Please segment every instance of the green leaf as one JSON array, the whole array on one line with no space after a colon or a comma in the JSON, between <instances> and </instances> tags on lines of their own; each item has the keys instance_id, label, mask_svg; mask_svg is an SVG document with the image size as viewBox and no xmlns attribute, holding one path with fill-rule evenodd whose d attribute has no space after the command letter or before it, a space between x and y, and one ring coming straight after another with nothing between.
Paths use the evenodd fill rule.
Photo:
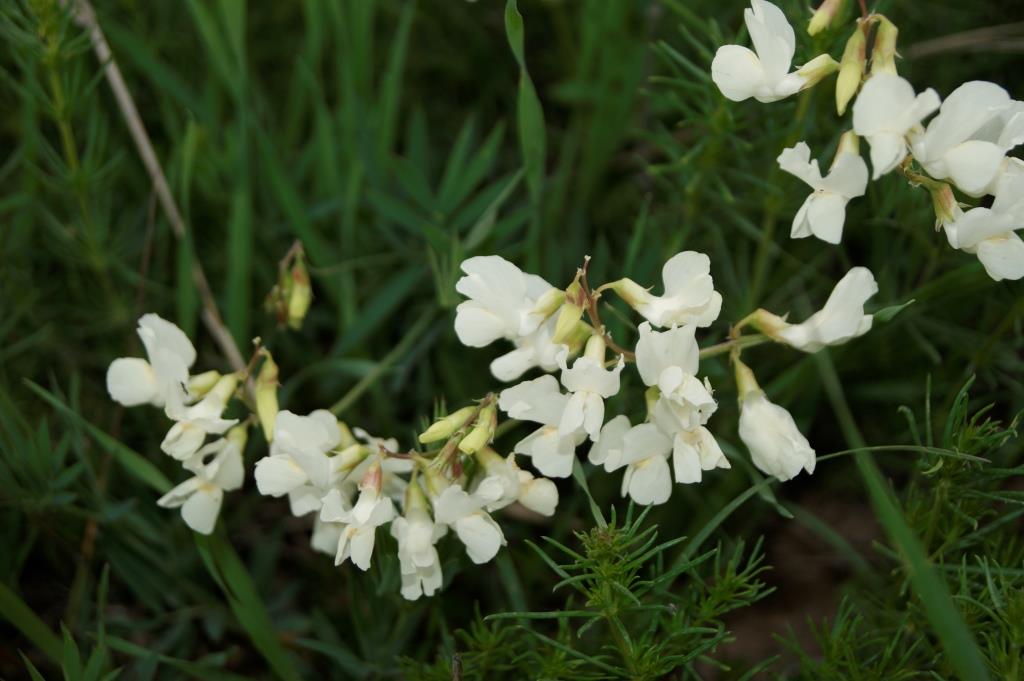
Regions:
<instances>
[{"instance_id":1,"label":"green leaf","mask_svg":"<svg viewBox=\"0 0 1024 681\"><path fill-rule=\"evenodd\" d=\"M867 488L878 518L897 547L906 565L910 581L930 623L941 643L951 664L960 678L981 681L990 678L977 644L961 614L954 603L947 584L928 559L924 548L908 523L895 497L870 453L865 450L854 453L854 460ZM838 375L827 351L815 354L821 378L849 447L862 450L868 448L848 405Z\"/></svg>"},{"instance_id":2,"label":"green leaf","mask_svg":"<svg viewBox=\"0 0 1024 681\"><path fill-rule=\"evenodd\" d=\"M916 299L910 299L901 304L886 307L874 313L873 317L877 322L885 323L890 321L905 308L916 302Z\"/></svg>"},{"instance_id":3,"label":"green leaf","mask_svg":"<svg viewBox=\"0 0 1024 681\"><path fill-rule=\"evenodd\" d=\"M57 664L62 660L64 647L60 639L34 612L20 597L0 581L0 614L13 626L17 629L41 651Z\"/></svg>"},{"instance_id":4,"label":"green leaf","mask_svg":"<svg viewBox=\"0 0 1024 681\"><path fill-rule=\"evenodd\" d=\"M220 532L209 536L195 534L196 544L205 565L223 592L238 621L249 635L251 640L278 676L286 681L297 681L301 678L291 657L283 647L269 614L245 566L227 539Z\"/></svg>"}]
</instances>

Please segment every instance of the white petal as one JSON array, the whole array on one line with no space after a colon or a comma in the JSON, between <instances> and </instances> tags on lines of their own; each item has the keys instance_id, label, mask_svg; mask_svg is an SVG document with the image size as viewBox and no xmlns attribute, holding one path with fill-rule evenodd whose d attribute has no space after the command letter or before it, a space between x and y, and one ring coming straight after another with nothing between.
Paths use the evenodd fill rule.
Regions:
<instances>
[{"instance_id":1,"label":"white petal","mask_svg":"<svg viewBox=\"0 0 1024 681\"><path fill-rule=\"evenodd\" d=\"M496 555L501 546L506 543L503 533L495 521L486 513L478 512L461 519L455 523L456 534L465 546L470 559L475 563L480 564L488 562Z\"/></svg>"},{"instance_id":2,"label":"white petal","mask_svg":"<svg viewBox=\"0 0 1024 681\"><path fill-rule=\"evenodd\" d=\"M457 306L454 326L458 339L465 345L471 347L483 347L505 336L508 328L505 320L482 307L474 301L464 301Z\"/></svg>"},{"instance_id":3,"label":"white petal","mask_svg":"<svg viewBox=\"0 0 1024 681\"><path fill-rule=\"evenodd\" d=\"M553 481L546 478L536 478L521 485L518 501L528 509L545 516L553 515L558 503L559 497L557 488Z\"/></svg>"},{"instance_id":4,"label":"white petal","mask_svg":"<svg viewBox=\"0 0 1024 681\"><path fill-rule=\"evenodd\" d=\"M964 192L972 196L981 196L995 177L1002 163L1005 153L1001 147L991 142L975 141L968 141L953 147L945 156L951 180Z\"/></svg>"},{"instance_id":5,"label":"white petal","mask_svg":"<svg viewBox=\"0 0 1024 681\"><path fill-rule=\"evenodd\" d=\"M186 367L191 367L196 359L196 352L193 345L186 335L179 327L156 314L150 313L142 316L138 323L138 332L148 352L158 347L166 349L173 353L183 362Z\"/></svg>"},{"instance_id":6,"label":"white petal","mask_svg":"<svg viewBox=\"0 0 1024 681\"><path fill-rule=\"evenodd\" d=\"M907 153L906 144L902 135L891 133L877 133L867 138L870 145L870 155L872 166L872 179L877 179L895 168L905 157Z\"/></svg>"},{"instance_id":7,"label":"white petal","mask_svg":"<svg viewBox=\"0 0 1024 681\"><path fill-rule=\"evenodd\" d=\"M868 168L863 158L858 154L847 152L841 154L834 164L827 177L823 180L821 188L849 199L861 196L865 193L868 182Z\"/></svg>"},{"instance_id":8,"label":"white petal","mask_svg":"<svg viewBox=\"0 0 1024 681\"><path fill-rule=\"evenodd\" d=\"M525 381L502 391L499 395L498 407L514 419L527 420L549 425L558 425L569 397L560 392L558 380L549 374L536 379Z\"/></svg>"},{"instance_id":9,"label":"white petal","mask_svg":"<svg viewBox=\"0 0 1024 681\"><path fill-rule=\"evenodd\" d=\"M812 233L818 238L828 243L835 244L840 243L845 219L845 211L847 199L837 194L829 193L820 193L808 199L808 210L807 217Z\"/></svg>"},{"instance_id":10,"label":"white petal","mask_svg":"<svg viewBox=\"0 0 1024 681\"><path fill-rule=\"evenodd\" d=\"M988 239L978 243L977 254L989 276L998 281L1005 279L1012 280L1018 280L1024 277L1024 242L1016 234L1011 232L1006 237Z\"/></svg>"},{"instance_id":11,"label":"white petal","mask_svg":"<svg viewBox=\"0 0 1024 681\"><path fill-rule=\"evenodd\" d=\"M700 482L702 477L702 468L699 454L696 448L681 437L677 436L674 441L673 460L673 465L676 482L687 484Z\"/></svg>"},{"instance_id":12,"label":"white petal","mask_svg":"<svg viewBox=\"0 0 1024 681\"><path fill-rule=\"evenodd\" d=\"M724 45L718 49L711 65L712 79L726 98L732 101L742 101L767 90L767 79L761 62L755 53L745 47L734 45Z\"/></svg>"},{"instance_id":13,"label":"white petal","mask_svg":"<svg viewBox=\"0 0 1024 681\"><path fill-rule=\"evenodd\" d=\"M206 437L206 432L201 428L190 422L184 421L173 424L161 444L161 450L179 461L187 460L198 451Z\"/></svg>"},{"instance_id":14,"label":"white petal","mask_svg":"<svg viewBox=\"0 0 1024 681\"><path fill-rule=\"evenodd\" d=\"M141 358L118 358L111 363L106 374L106 384L108 392L112 399L126 407L131 407L154 402L159 404L158 391L158 386L154 372L150 364Z\"/></svg>"},{"instance_id":15,"label":"white petal","mask_svg":"<svg viewBox=\"0 0 1024 681\"><path fill-rule=\"evenodd\" d=\"M801 140L795 146L783 150L777 158L777 162L781 169L797 177L816 190L821 188L822 178L817 161L810 159L810 150L807 144Z\"/></svg>"},{"instance_id":16,"label":"white petal","mask_svg":"<svg viewBox=\"0 0 1024 681\"><path fill-rule=\"evenodd\" d=\"M311 485L302 485L288 492L289 505L292 515L298 517L321 510L322 504L321 499L323 495L322 490Z\"/></svg>"},{"instance_id":17,"label":"white petal","mask_svg":"<svg viewBox=\"0 0 1024 681\"><path fill-rule=\"evenodd\" d=\"M629 419L626 415L617 415L606 423L601 430L599 439L592 445L588 454L588 460L595 465L600 465L604 464L613 450L621 450L624 435L631 427Z\"/></svg>"},{"instance_id":18,"label":"white petal","mask_svg":"<svg viewBox=\"0 0 1024 681\"><path fill-rule=\"evenodd\" d=\"M795 33L781 9L766 0L751 0L751 8L745 11L745 22L756 51L769 81L775 82L782 79L789 70L795 50Z\"/></svg>"},{"instance_id":19,"label":"white petal","mask_svg":"<svg viewBox=\"0 0 1024 681\"><path fill-rule=\"evenodd\" d=\"M200 534L208 535L213 532L223 499L223 491L210 485L198 490L195 494L191 495L181 508L181 516L189 527Z\"/></svg>"},{"instance_id":20,"label":"white petal","mask_svg":"<svg viewBox=\"0 0 1024 681\"><path fill-rule=\"evenodd\" d=\"M628 492L630 496L637 504L646 505L657 505L665 502L671 497L671 473L667 460L659 456L645 459L637 462L631 466L632 471L628 485Z\"/></svg>"},{"instance_id":21,"label":"white petal","mask_svg":"<svg viewBox=\"0 0 1024 681\"><path fill-rule=\"evenodd\" d=\"M308 482L308 475L288 456L270 456L263 458L256 462L254 474L258 490L260 494L279 497Z\"/></svg>"}]
</instances>

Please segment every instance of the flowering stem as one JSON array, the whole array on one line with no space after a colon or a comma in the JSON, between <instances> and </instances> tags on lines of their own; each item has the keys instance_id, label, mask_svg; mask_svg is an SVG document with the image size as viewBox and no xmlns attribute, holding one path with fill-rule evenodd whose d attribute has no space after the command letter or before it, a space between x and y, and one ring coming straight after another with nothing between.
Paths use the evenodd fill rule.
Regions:
<instances>
[{"instance_id":1,"label":"flowering stem","mask_svg":"<svg viewBox=\"0 0 1024 681\"><path fill-rule=\"evenodd\" d=\"M608 348L621 355L628 361L635 361L635 354L619 345L607 331L601 319L597 303L600 298L600 290L594 292L589 285L588 274L590 256L585 256L583 265L580 271L581 275L580 283L585 297L587 314L593 327L602 334Z\"/></svg>"},{"instance_id":2,"label":"flowering stem","mask_svg":"<svg viewBox=\"0 0 1024 681\"><path fill-rule=\"evenodd\" d=\"M763 334L757 334L755 335L738 337L701 349L699 353L700 359L705 359L762 344L771 340Z\"/></svg>"}]
</instances>

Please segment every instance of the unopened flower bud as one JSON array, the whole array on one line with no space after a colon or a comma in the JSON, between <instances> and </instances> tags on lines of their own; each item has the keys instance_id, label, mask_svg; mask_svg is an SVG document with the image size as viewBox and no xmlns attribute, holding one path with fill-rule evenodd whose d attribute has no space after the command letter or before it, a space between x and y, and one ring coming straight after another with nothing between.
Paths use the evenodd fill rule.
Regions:
<instances>
[{"instance_id":1,"label":"unopened flower bud","mask_svg":"<svg viewBox=\"0 0 1024 681\"><path fill-rule=\"evenodd\" d=\"M437 420L425 431L418 436L419 442L425 444L447 439L465 424L466 420L476 411L476 407L472 406L467 406Z\"/></svg>"},{"instance_id":2,"label":"unopened flower bud","mask_svg":"<svg viewBox=\"0 0 1024 681\"><path fill-rule=\"evenodd\" d=\"M497 410L495 404L489 404L481 409L473 428L458 444L458 449L467 454L472 454L489 444L493 438L497 423Z\"/></svg>"},{"instance_id":3,"label":"unopened flower bud","mask_svg":"<svg viewBox=\"0 0 1024 681\"><path fill-rule=\"evenodd\" d=\"M290 271L291 288L288 299L288 325L295 330L300 328L311 304L313 295L308 272L301 254L296 260Z\"/></svg>"},{"instance_id":4,"label":"unopened flower bud","mask_svg":"<svg viewBox=\"0 0 1024 681\"><path fill-rule=\"evenodd\" d=\"M338 429L340 433L340 437L338 447L340 449L348 448L358 443L356 439L347 425L338 419L337 423Z\"/></svg>"},{"instance_id":5,"label":"unopened flower bud","mask_svg":"<svg viewBox=\"0 0 1024 681\"><path fill-rule=\"evenodd\" d=\"M227 405L237 389L239 379L237 374L234 373L222 376L210 390L206 398L213 398L222 405Z\"/></svg>"},{"instance_id":6,"label":"unopened flower bud","mask_svg":"<svg viewBox=\"0 0 1024 681\"><path fill-rule=\"evenodd\" d=\"M272 441L275 422L279 410L277 390L279 370L270 353L264 350L264 360L259 372L255 385L255 391L256 411L265 437L268 443Z\"/></svg>"},{"instance_id":7,"label":"unopened flower bud","mask_svg":"<svg viewBox=\"0 0 1024 681\"><path fill-rule=\"evenodd\" d=\"M220 373L214 370L210 370L200 374L194 375L189 377L188 386L188 392L192 397L200 398L210 391L221 377Z\"/></svg>"},{"instance_id":8,"label":"unopened flower bud","mask_svg":"<svg viewBox=\"0 0 1024 681\"><path fill-rule=\"evenodd\" d=\"M428 465L421 467L427 493L435 499L446 489L451 485L451 481L443 474L440 466L438 465L441 459L441 454Z\"/></svg>"},{"instance_id":9,"label":"unopened flower bud","mask_svg":"<svg viewBox=\"0 0 1024 681\"><path fill-rule=\"evenodd\" d=\"M484 470L489 473L493 473L503 470L506 465L506 460L491 447L485 446L475 452L475 457Z\"/></svg>"},{"instance_id":10,"label":"unopened flower bud","mask_svg":"<svg viewBox=\"0 0 1024 681\"><path fill-rule=\"evenodd\" d=\"M829 54L821 54L805 64L797 70L797 74L804 79L804 83L801 87L801 91L813 86L826 77L836 72L839 68L839 64Z\"/></svg>"},{"instance_id":11,"label":"unopened flower bud","mask_svg":"<svg viewBox=\"0 0 1024 681\"><path fill-rule=\"evenodd\" d=\"M836 85L836 105L838 114L843 115L850 101L859 89L865 68L866 62L866 44L865 27L859 23L847 42L841 60Z\"/></svg>"},{"instance_id":12,"label":"unopened flower bud","mask_svg":"<svg viewBox=\"0 0 1024 681\"><path fill-rule=\"evenodd\" d=\"M741 405L748 395L761 392L760 387L751 369L744 363L738 359L734 359L735 371L735 378L737 385L738 399Z\"/></svg>"},{"instance_id":13,"label":"unopened flower bud","mask_svg":"<svg viewBox=\"0 0 1024 681\"><path fill-rule=\"evenodd\" d=\"M243 451L247 442L248 434L248 427L247 423L244 422L231 428L227 433L225 437L231 442L237 445L239 452Z\"/></svg>"},{"instance_id":14,"label":"unopened flower bud","mask_svg":"<svg viewBox=\"0 0 1024 681\"><path fill-rule=\"evenodd\" d=\"M404 500L404 509L407 514L411 511L422 511L429 512L430 505L421 485L417 479L416 480L415 472L413 477L406 488Z\"/></svg>"},{"instance_id":15,"label":"unopened flower bud","mask_svg":"<svg viewBox=\"0 0 1024 681\"><path fill-rule=\"evenodd\" d=\"M548 290L539 297L530 313L545 319L549 317L557 311L564 302L566 298L566 292L557 288L553 288Z\"/></svg>"},{"instance_id":16,"label":"unopened flower bud","mask_svg":"<svg viewBox=\"0 0 1024 681\"><path fill-rule=\"evenodd\" d=\"M332 469L339 473L348 473L354 469L363 462L370 453L370 449L366 446L360 443L356 443L345 447L332 458Z\"/></svg>"},{"instance_id":17,"label":"unopened flower bud","mask_svg":"<svg viewBox=\"0 0 1024 681\"><path fill-rule=\"evenodd\" d=\"M584 356L593 360L601 364L605 362L606 346L606 342L603 335L594 332L587 341L584 352Z\"/></svg>"},{"instance_id":18,"label":"unopened flower bud","mask_svg":"<svg viewBox=\"0 0 1024 681\"><path fill-rule=\"evenodd\" d=\"M567 339L563 342L569 349L569 355L575 355L582 351L585 343L593 335L593 330L591 326L585 322L579 321L574 329Z\"/></svg>"},{"instance_id":19,"label":"unopened flower bud","mask_svg":"<svg viewBox=\"0 0 1024 681\"><path fill-rule=\"evenodd\" d=\"M827 28L834 21L844 4L844 0L824 0L814 12L807 28L808 34L812 36Z\"/></svg>"},{"instance_id":20,"label":"unopened flower bud","mask_svg":"<svg viewBox=\"0 0 1024 681\"><path fill-rule=\"evenodd\" d=\"M872 50L871 74L875 75L881 73L897 74L895 61L898 30L893 23L881 15L877 15L878 25Z\"/></svg>"},{"instance_id":21,"label":"unopened flower bud","mask_svg":"<svg viewBox=\"0 0 1024 681\"><path fill-rule=\"evenodd\" d=\"M648 290L627 277L601 287L613 290L619 297L631 307L635 309L639 306L648 302L652 297Z\"/></svg>"},{"instance_id":22,"label":"unopened flower bud","mask_svg":"<svg viewBox=\"0 0 1024 681\"><path fill-rule=\"evenodd\" d=\"M562 344L576 332L577 326L583 316L586 293L584 292L577 276L576 280L567 288L564 294L564 301L560 307L552 340L553 344Z\"/></svg>"}]
</instances>

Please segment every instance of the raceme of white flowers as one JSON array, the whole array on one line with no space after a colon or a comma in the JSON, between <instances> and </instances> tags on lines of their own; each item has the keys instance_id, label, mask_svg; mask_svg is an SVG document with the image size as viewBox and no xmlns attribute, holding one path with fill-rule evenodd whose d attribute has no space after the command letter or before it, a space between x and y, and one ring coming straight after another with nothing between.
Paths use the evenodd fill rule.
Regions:
<instances>
[{"instance_id":1,"label":"raceme of white flowers","mask_svg":"<svg viewBox=\"0 0 1024 681\"><path fill-rule=\"evenodd\" d=\"M733 102L753 98L765 103L781 100L813 85L837 70L836 92L837 112L842 115L853 96L852 128L843 134L829 173L823 177L808 145L802 141L778 155L779 168L807 183L813 190L794 218L791 231L792 238L812 236L836 245L842 237L847 202L866 193L867 167L859 151L859 137L868 144L872 180L898 170L913 186L922 186L932 194L938 224L945 230L949 246L976 255L987 273L995 280L1024 278L1024 245L1016 232L1024 227L1024 219L1013 178L1021 174L1021 162L1007 154L1024 142L1024 102L1013 100L1004 88L991 82L973 81L962 84L942 100L932 88L919 91L896 71L897 28L884 16L873 12L857 21L837 68L830 55L818 55L795 73L788 71L796 51L795 32L782 11L767 0L753 0L743 16L754 50L736 44L719 47L711 66L712 78L724 96ZM837 13L824 4L812 18L807 31L813 35L835 20ZM994 196L991 208L979 206L963 210L952 189L970 198Z\"/></svg>"},{"instance_id":2,"label":"raceme of white flowers","mask_svg":"<svg viewBox=\"0 0 1024 681\"><path fill-rule=\"evenodd\" d=\"M748 325L760 331L754 344L771 340L809 353L867 333L873 322L863 305L878 290L871 272L857 266L839 281L823 308L798 325L759 309L734 326L728 341L701 350L697 333L717 320L722 304L707 255L686 250L669 258L662 269L663 294L657 296L632 279L621 278L592 289L588 280L589 258L566 289L557 288L499 256L472 257L462 263L463 276L455 286L467 299L457 308L453 325L461 342L474 348L499 341L512 343L515 359L490 365L496 378L516 383L439 418L418 436L419 447L403 451L398 443L346 425L325 409L302 414L278 407L278 368L268 350L258 344L247 370L222 375L215 371L191 374L197 351L180 328L154 314L143 315L137 328L147 358L115 358L107 372L108 392L121 405L159 405L172 423L159 448L184 469L183 481L158 500L160 507L179 509L184 522L197 533L213 533L227 492L239 490L245 482L245 450L252 430L262 432L266 445L252 472L259 494L286 500L292 515L311 517L311 547L367 571L380 548L378 530L389 525L401 576L401 593L409 600L436 593L444 585L439 541L451 533L473 563L489 562L507 542L494 513L516 504L521 512L553 516L560 495L553 479L570 477L581 466L577 450L587 442L587 461L621 477L621 494L642 505L667 503L675 484L698 484L712 471L731 467L709 424L718 407L713 386L700 370L701 357L732 352L742 404L738 431L758 469L783 481L814 468L815 454L785 409L770 402L740 359L741 328ZM999 215L1018 210L1017 204L999 204L985 214L963 213L956 234L979 253L988 240L1006 238ZM598 306L603 292L616 295L643 319L632 342L620 345L600 322ZM500 412L526 424L505 456L493 448ZM632 401L622 394L628 367L636 367L636 389ZM608 414L612 403L625 405L629 413Z\"/></svg>"}]
</instances>

